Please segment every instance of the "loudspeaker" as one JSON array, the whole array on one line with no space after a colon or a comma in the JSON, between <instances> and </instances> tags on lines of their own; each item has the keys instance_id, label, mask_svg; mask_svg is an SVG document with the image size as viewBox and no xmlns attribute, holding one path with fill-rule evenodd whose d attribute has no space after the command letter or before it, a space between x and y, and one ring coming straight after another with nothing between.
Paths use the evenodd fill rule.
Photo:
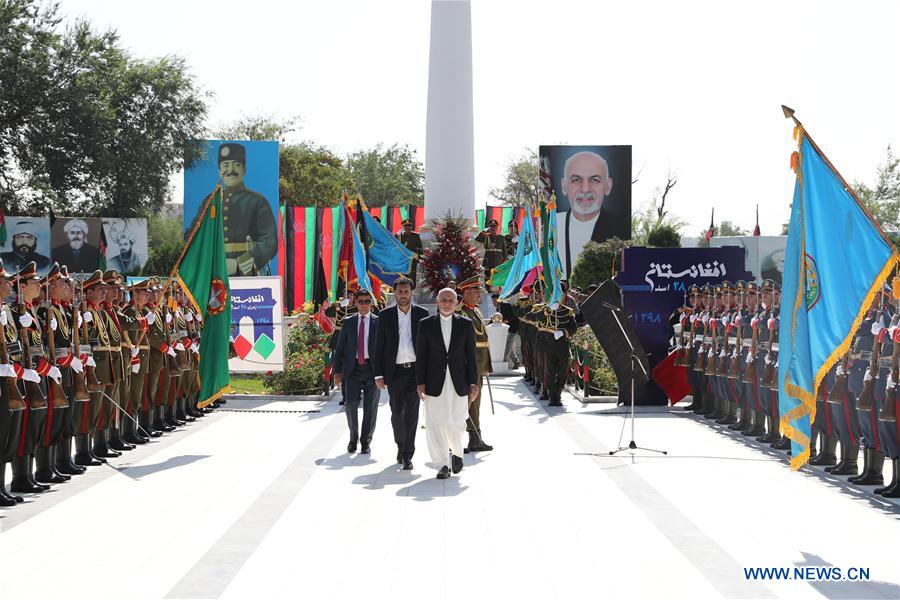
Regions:
<instances>
[{"instance_id":1,"label":"loudspeaker","mask_svg":"<svg viewBox=\"0 0 900 600\"><path fill-rule=\"evenodd\" d=\"M648 381L649 365L646 354L636 333L632 322L624 310L620 285L610 279L605 281L587 298L579 306L585 320L590 326L611 363L617 379L619 394L619 401L625 403L630 402L630 387L632 374L630 341L635 350L636 356L642 367L635 365L634 374L635 398L639 397ZM616 322L616 314L620 320L622 327Z\"/></svg>"}]
</instances>

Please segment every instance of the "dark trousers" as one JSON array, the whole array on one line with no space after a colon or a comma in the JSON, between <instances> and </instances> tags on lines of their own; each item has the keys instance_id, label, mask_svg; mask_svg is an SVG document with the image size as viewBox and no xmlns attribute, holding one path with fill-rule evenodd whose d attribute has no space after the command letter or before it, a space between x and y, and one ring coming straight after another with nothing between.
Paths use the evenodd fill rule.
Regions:
<instances>
[{"instance_id":1,"label":"dark trousers","mask_svg":"<svg viewBox=\"0 0 900 600\"><path fill-rule=\"evenodd\" d=\"M418 424L420 400L418 396L416 386L415 367L403 368L397 366L394 372L393 379L388 388L390 398L391 420L395 441L402 458L411 460L415 450L415 440Z\"/></svg>"},{"instance_id":2,"label":"dark trousers","mask_svg":"<svg viewBox=\"0 0 900 600\"><path fill-rule=\"evenodd\" d=\"M344 388L346 393L345 400L345 407L350 435L350 442L356 442L360 440L364 446L368 446L371 442L376 423L379 395L379 391L374 380L371 366L368 362L364 365L354 364L354 370L345 383ZM361 399L363 404L363 412L362 431L360 432L358 420L358 411Z\"/></svg>"}]
</instances>

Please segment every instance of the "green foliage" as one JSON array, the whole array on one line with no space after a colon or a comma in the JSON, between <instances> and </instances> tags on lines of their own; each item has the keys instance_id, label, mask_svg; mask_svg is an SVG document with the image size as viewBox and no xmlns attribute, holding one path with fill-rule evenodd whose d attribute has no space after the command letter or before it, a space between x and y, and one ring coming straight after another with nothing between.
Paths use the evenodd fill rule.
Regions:
<instances>
[{"instance_id":1,"label":"green foliage","mask_svg":"<svg viewBox=\"0 0 900 600\"><path fill-rule=\"evenodd\" d=\"M279 198L285 205L303 205L336 206L344 193L353 193L356 187L342 159L326 148L317 146L311 143L306 142L298 144L284 145L280 146L279 161L280 165Z\"/></svg>"},{"instance_id":2,"label":"green foliage","mask_svg":"<svg viewBox=\"0 0 900 600\"><path fill-rule=\"evenodd\" d=\"M713 237L746 236L750 234L750 232L744 229L734 225L731 221L721 221L718 227L713 226ZM700 233L698 243L698 247L709 247L709 242L706 238L707 228Z\"/></svg>"},{"instance_id":3,"label":"green foliage","mask_svg":"<svg viewBox=\"0 0 900 600\"><path fill-rule=\"evenodd\" d=\"M352 153L347 158L347 169L356 186L356 191L364 200L368 206L378 206L408 204L422 205L424 194L424 166L417 158L416 152L407 146L393 145L385 150L380 143L374 149Z\"/></svg>"},{"instance_id":4,"label":"green foliage","mask_svg":"<svg viewBox=\"0 0 900 600\"><path fill-rule=\"evenodd\" d=\"M121 47L115 31L97 32L84 20L59 33L57 7L34 0L1 0L0 5L0 195L11 213L43 215L51 205L58 214L82 214L127 217L143 216L161 208L169 196L169 176L197 157L197 145L188 145L188 140L204 137L205 95L199 91L183 60L177 56L138 61Z\"/></svg>"},{"instance_id":5,"label":"green foliage","mask_svg":"<svg viewBox=\"0 0 900 600\"><path fill-rule=\"evenodd\" d=\"M593 284L598 284L614 275L614 268L618 261L621 251L632 244L628 241L624 241L617 238L613 238L602 243L590 241L585 245L574 266L571 275L571 285L584 289Z\"/></svg>"},{"instance_id":6,"label":"green foliage","mask_svg":"<svg viewBox=\"0 0 900 600\"><path fill-rule=\"evenodd\" d=\"M649 204L645 209L634 212L632 216L632 226L631 245L638 246L680 247L680 232L687 224L684 220L673 216L666 210L666 202L669 194L677 184L677 175L670 171L667 176L667 181L664 188L657 187ZM652 235L654 239L663 241L667 245L652 243L650 241ZM674 246L672 231L679 241Z\"/></svg>"},{"instance_id":7,"label":"green foliage","mask_svg":"<svg viewBox=\"0 0 900 600\"><path fill-rule=\"evenodd\" d=\"M167 277L171 272L184 247L184 236L182 223L180 219L162 216L158 214L152 214L148 219L148 242L149 254L148 259L142 269L142 274L146 276L154 275Z\"/></svg>"},{"instance_id":8,"label":"green foliage","mask_svg":"<svg viewBox=\"0 0 900 600\"><path fill-rule=\"evenodd\" d=\"M504 185L499 188L491 188L490 195L506 204L516 206L526 206L532 203L538 198L539 164L539 158L536 151L529 151L518 158L510 160L507 165Z\"/></svg>"},{"instance_id":9,"label":"green foliage","mask_svg":"<svg viewBox=\"0 0 900 600\"><path fill-rule=\"evenodd\" d=\"M300 116L294 116L282 119L273 116L259 115L242 115L232 123L222 125L212 133L214 137L221 140L240 140L263 141L274 140L282 144L286 143L289 135L299 129Z\"/></svg>"},{"instance_id":10,"label":"green foliage","mask_svg":"<svg viewBox=\"0 0 900 600\"><path fill-rule=\"evenodd\" d=\"M609 394L617 394L617 380L609 360L602 348L593 331L590 327L585 326L580 328L572 339L571 344L574 352L580 349L586 352L590 358L588 365L590 369L590 395Z\"/></svg>"},{"instance_id":11,"label":"green foliage","mask_svg":"<svg viewBox=\"0 0 900 600\"><path fill-rule=\"evenodd\" d=\"M676 248L681 247L681 236L678 230L672 225L668 224L664 224L658 226L650 232L647 238L647 246L652 247L657 247Z\"/></svg>"},{"instance_id":12,"label":"green foliage","mask_svg":"<svg viewBox=\"0 0 900 600\"><path fill-rule=\"evenodd\" d=\"M316 395L324 393L327 389L325 378L325 369L328 350L328 335L324 333L313 318L299 319L294 326L289 329L285 349L286 358L284 371L264 375L263 382L265 387L279 394L304 395Z\"/></svg>"},{"instance_id":13,"label":"green foliage","mask_svg":"<svg viewBox=\"0 0 900 600\"><path fill-rule=\"evenodd\" d=\"M884 161L877 167L875 183L872 187L860 182L855 182L853 186L856 192L877 223L886 231L897 231L900 226L900 158L896 157L890 145L886 149Z\"/></svg>"}]
</instances>

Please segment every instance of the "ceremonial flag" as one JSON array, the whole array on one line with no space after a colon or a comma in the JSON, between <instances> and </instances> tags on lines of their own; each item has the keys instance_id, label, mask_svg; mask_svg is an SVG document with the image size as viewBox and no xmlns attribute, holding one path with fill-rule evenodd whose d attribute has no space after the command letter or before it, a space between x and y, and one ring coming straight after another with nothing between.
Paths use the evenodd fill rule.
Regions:
<instances>
[{"instance_id":1,"label":"ceremonial flag","mask_svg":"<svg viewBox=\"0 0 900 600\"><path fill-rule=\"evenodd\" d=\"M557 216L555 196L551 195L549 203L540 202L541 219L543 230L543 243L541 249L542 276L545 284L544 290L547 303L551 305L562 301L562 290L561 286L562 272L561 262L556 244L557 226Z\"/></svg>"},{"instance_id":2,"label":"ceremonial flag","mask_svg":"<svg viewBox=\"0 0 900 600\"><path fill-rule=\"evenodd\" d=\"M5 216L3 209L0 206L0 245L5 245L7 240L7 230Z\"/></svg>"},{"instance_id":3,"label":"ceremonial flag","mask_svg":"<svg viewBox=\"0 0 900 600\"><path fill-rule=\"evenodd\" d=\"M810 424L815 419L816 401L824 377L836 361L850 349L851 341L873 299L898 261L897 254L844 180L798 122L795 134L799 141L799 149L791 157L796 176L784 271L779 334L778 379L779 409L782 428L792 441L791 468L797 470L809 460Z\"/></svg>"},{"instance_id":4,"label":"ceremonial flag","mask_svg":"<svg viewBox=\"0 0 900 600\"><path fill-rule=\"evenodd\" d=\"M705 235L705 238L707 242L713 237L715 232L714 221L714 207L711 213L711 219L709 227Z\"/></svg>"},{"instance_id":5,"label":"ceremonial flag","mask_svg":"<svg viewBox=\"0 0 900 600\"><path fill-rule=\"evenodd\" d=\"M385 284L392 286L395 280L401 275L405 276L410 272L415 253L409 250L382 225L376 221L367 211L362 211L365 222L366 230L371 241L368 251L369 260L368 269L373 276Z\"/></svg>"},{"instance_id":6,"label":"ceremonial flag","mask_svg":"<svg viewBox=\"0 0 900 600\"><path fill-rule=\"evenodd\" d=\"M530 207L526 209L526 217L523 222L520 238L512 263L509 268L509 273L501 292L501 298L507 298L518 292L528 276L540 263L539 247L536 239Z\"/></svg>"},{"instance_id":7,"label":"ceremonial flag","mask_svg":"<svg viewBox=\"0 0 900 600\"><path fill-rule=\"evenodd\" d=\"M326 280L328 292L328 301L336 301L339 285L339 259L341 247L341 234L343 227L343 209L340 205L323 209L320 225L322 264Z\"/></svg>"},{"instance_id":8,"label":"ceremonial flag","mask_svg":"<svg viewBox=\"0 0 900 600\"><path fill-rule=\"evenodd\" d=\"M213 193L207 198L179 260L172 272L172 276L177 278L197 312L203 316L199 352L199 369L200 385L199 406L203 408L230 390L228 359L231 319L231 300L224 242L221 186L217 186Z\"/></svg>"},{"instance_id":9,"label":"ceremonial flag","mask_svg":"<svg viewBox=\"0 0 900 600\"><path fill-rule=\"evenodd\" d=\"M478 229L480 231L484 229L486 224L485 215L485 209L476 209L475 221Z\"/></svg>"},{"instance_id":10,"label":"ceremonial flag","mask_svg":"<svg viewBox=\"0 0 900 600\"><path fill-rule=\"evenodd\" d=\"M360 289L365 289L372 292L371 282L368 276L366 266L366 251L361 241L353 218L350 211L342 201L341 205L343 212L343 230L339 258L339 278L344 281L345 289L351 289L355 285Z\"/></svg>"},{"instance_id":11,"label":"ceremonial flag","mask_svg":"<svg viewBox=\"0 0 900 600\"><path fill-rule=\"evenodd\" d=\"M756 222L755 227L753 231L753 236L759 236L761 235L761 231L759 223L758 210L758 204L756 207Z\"/></svg>"},{"instance_id":12,"label":"ceremonial flag","mask_svg":"<svg viewBox=\"0 0 900 600\"><path fill-rule=\"evenodd\" d=\"M105 227L101 222L100 230L99 249L99 268L102 272L107 270L106 252L107 252L108 244L107 238L105 232Z\"/></svg>"}]
</instances>

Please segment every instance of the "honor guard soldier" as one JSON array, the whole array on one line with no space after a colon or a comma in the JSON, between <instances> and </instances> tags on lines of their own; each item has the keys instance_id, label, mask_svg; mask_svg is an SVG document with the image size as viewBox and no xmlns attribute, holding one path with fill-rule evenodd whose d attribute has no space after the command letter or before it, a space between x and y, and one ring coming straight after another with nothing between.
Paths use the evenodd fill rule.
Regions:
<instances>
[{"instance_id":1,"label":"honor guard soldier","mask_svg":"<svg viewBox=\"0 0 900 600\"><path fill-rule=\"evenodd\" d=\"M86 471L86 467L76 464L73 459L73 441L81 434L87 417L90 412L90 397L86 375L86 369L89 363L92 369L94 364L89 345L83 342L82 332L84 325L79 305L75 302L76 293L75 284L65 264L60 269L60 280L62 284L63 296L60 302L52 302L65 317L70 328L70 344L67 348L72 357L62 357L57 359L57 364L63 373L65 384L67 375L71 384L70 407L71 420L68 433L60 443L56 456L56 469L63 474L72 475L80 474Z\"/></svg>"},{"instance_id":2,"label":"honor guard soldier","mask_svg":"<svg viewBox=\"0 0 900 600\"><path fill-rule=\"evenodd\" d=\"M90 346L95 365L94 370L99 387L91 391L90 410L87 434L76 439L76 463L85 466L92 466L106 462L106 458L117 456L120 454L108 448L106 429L109 424L109 417L114 409L108 399L116 382L111 353L120 354L119 340L117 339L114 347L107 326L108 318L102 305L106 299L106 288L103 282L103 273L97 270L83 282L85 309L83 313L83 321L87 324L86 337Z\"/></svg>"},{"instance_id":3,"label":"honor guard soldier","mask_svg":"<svg viewBox=\"0 0 900 600\"><path fill-rule=\"evenodd\" d=\"M23 420L26 404L17 384L18 374L23 372L21 346L16 321L12 311L5 301L13 292L12 274L6 272L0 260L0 317L0 329L3 333L0 345L0 376L2 380L0 387L0 507L10 507L22 502L24 498L8 493L5 487L6 465L16 459L22 432Z\"/></svg>"},{"instance_id":4,"label":"honor guard soldier","mask_svg":"<svg viewBox=\"0 0 900 600\"><path fill-rule=\"evenodd\" d=\"M469 402L469 417L467 421L468 443L465 452L489 451L494 448L484 442L480 425L480 409L484 377L489 375L492 371L488 337L484 318L478 306L481 295L482 284L480 276L476 275L458 284L458 289L463 293L463 302L457 306L456 311L471 321L475 332L476 350L476 359L478 370L478 393L474 400Z\"/></svg>"},{"instance_id":5,"label":"honor guard soldier","mask_svg":"<svg viewBox=\"0 0 900 600\"><path fill-rule=\"evenodd\" d=\"M701 395L701 406L693 411L697 414L706 416L714 411L715 398L710 389L704 372L708 351L710 310L711 304L711 288L710 284L705 284L700 290L695 321L692 325L696 330L693 338L692 363L688 368L693 373Z\"/></svg>"},{"instance_id":6,"label":"honor guard soldier","mask_svg":"<svg viewBox=\"0 0 900 600\"><path fill-rule=\"evenodd\" d=\"M900 497L900 443L898 443L897 406L900 401L900 355L900 313L897 309L900 304L900 276L893 279L893 294L894 302L892 306L893 314L891 325L885 338L885 347L883 351L885 368L882 372L886 380L885 396L879 401L880 408L878 416L878 431L884 454L892 462L892 479L886 486L875 489L874 493L890 498Z\"/></svg>"},{"instance_id":7,"label":"honor guard soldier","mask_svg":"<svg viewBox=\"0 0 900 600\"><path fill-rule=\"evenodd\" d=\"M83 385L76 395L73 363L77 360L72 349L72 330L70 313L64 304L68 295L67 284L58 263L54 263L45 279L46 302L38 311L38 315L45 328L47 359L59 369L60 379L58 386L49 381L49 399L48 416L41 447L36 454L37 470L35 477L41 483L60 483L69 479L71 475L84 472L84 468L71 463L71 440L74 433L73 426L75 414L89 399ZM53 396L61 392L65 397L68 405L65 409L55 408L58 403Z\"/></svg>"},{"instance_id":8,"label":"honor guard soldier","mask_svg":"<svg viewBox=\"0 0 900 600\"><path fill-rule=\"evenodd\" d=\"M109 383L103 385L103 401L93 445L93 453L102 458L113 458L121 455L121 451L117 450L110 446L110 439L118 436L117 427L119 416L119 390L124 380L124 372L122 356L123 332L116 313L115 302L117 294L117 271L107 271L101 274L101 282L93 286L100 299L97 303L96 314L108 341L104 343L101 335L101 346L94 349L95 361L99 364L104 360L108 361L110 372Z\"/></svg>"},{"instance_id":9,"label":"honor guard soldier","mask_svg":"<svg viewBox=\"0 0 900 600\"><path fill-rule=\"evenodd\" d=\"M482 231L475 237L475 241L483 245L484 249L483 265L485 274L484 276L486 281L490 279L492 269L497 267L506 261L508 255L506 238L498 233L498 222L494 219L490 219L487 224L487 228Z\"/></svg>"},{"instance_id":10,"label":"honor guard soldier","mask_svg":"<svg viewBox=\"0 0 900 600\"><path fill-rule=\"evenodd\" d=\"M758 351L759 310L759 285L752 281L738 283L743 286L743 294L739 299L742 304L740 315L740 341L736 363L732 367L731 373L734 375L735 385L741 387L744 404L742 415L743 424L735 429L748 437L758 437L765 434L766 414L763 407L765 400L760 395L753 362Z\"/></svg>"},{"instance_id":11,"label":"honor guard soldier","mask_svg":"<svg viewBox=\"0 0 900 600\"><path fill-rule=\"evenodd\" d=\"M536 281L531 290L531 311L526 316L526 322L530 324L529 332L534 390L541 400L549 400L546 383L545 358L543 353L546 351L544 335L540 328L541 319L545 305L543 301L543 287Z\"/></svg>"},{"instance_id":12,"label":"honor guard soldier","mask_svg":"<svg viewBox=\"0 0 900 600\"><path fill-rule=\"evenodd\" d=\"M708 335L704 337L707 344L706 349L706 363L704 369L708 387L714 400L714 410L705 416L705 418L717 421L726 417L728 413L727 399L723 392L717 374L718 361L721 348L723 328L721 322L724 313L725 293L725 288L720 284L713 287L708 320Z\"/></svg>"},{"instance_id":13,"label":"honor guard soldier","mask_svg":"<svg viewBox=\"0 0 900 600\"><path fill-rule=\"evenodd\" d=\"M546 392L550 401L549 406L562 406L561 393L564 386L568 369L570 353L570 338L577 332L577 324L574 310L562 303L554 303L544 307L541 322L538 328L545 334L546 384L547 388Z\"/></svg>"},{"instance_id":14,"label":"honor guard soldier","mask_svg":"<svg viewBox=\"0 0 900 600\"><path fill-rule=\"evenodd\" d=\"M514 307L515 313L519 320L519 328L518 333L520 340L522 366L524 367L524 373L523 380L527 383L533 383L533 372L531 369L531 349L530 345L531 339L531 323L527 321L527 317L531 310L532 301L524 288L520 293Z\"/></svg>"},{"instance_id":15,"label":"honor guard soldier","mask_svg":"<svg viewBox=\"0 0 900 600\"><path fill-rule=\"evenodd\" d=\"M12 463L11 491L18 493L35 493L45 491L51 486L37 482L33 474L35 453L40 449L48 414L47 385L46 376L51 373L51 366L46 357L42 342L43 325L38 318L34 303L41 295L41 285L36 272L36 263L30 262L18 272L15 283L18 296L18 303L13 312L14 322L18 327L18 339L21 344L23 378L25 385L25 406L18 448ZM56 398L55 417L59 420L63 415L56 408L65 408L67 403L64 398ZM58 369L54 369L54 375L59 375Z\"/></svg>"},{"instance_id":16,"label":"honor guard soldier","mask_svg":"<svg viewBox=\"0 0 900 600\"><path fill-rule=\"evenodd\" d=\"M410 272L406 275L413 283L414 288L416 284L416 280L418 263L423 253L423 246L420 235L414 231L414 223L409 218L402 221L403 229L395 235L401 244L416 255L412 262Z\"/></svg>"},{"instance_id":17,"label":"honor guard soldier","mask_svg":"<svg viewBox=\"0 0 900 600\"><path fill-rule=\"evenodd\" d=\"M146 307L149 297L150 279L144 279L130 287L130 300L123 310L128 337L132 345L128 366L130 373L130 382L126 412L138 422L141 417L141 413L145 408L145 393L150 360L149 332L153 313ZM149 440L147 433L137 428L131 419L125 419L122 438L128 443L137 445L146 444Z\"/></svg>"},{"instance_id":18,"label":"honor guard soldier","mask_svg":"<svg viewBox=\"0 0 900 600\"><path fill-rule=\"evenodd\" d=\"M160 382L168 349L165 339L164 323L159 302L161 294L161 288L158 281L154 277L147 286L148 298L145 315L148 323L147 341L150 347L148 368L145 380L145 388L139 422L142 429L151 437L158 437L162 435L162 431L154 427L154 423L158 423L157 414L160 403Z\"/></svg>"},{"instance_id":19,"label":"honor guard soldier","mask_svg":"<svg viewBox=\"0 0 900 600\"><path fill-rule=\"evenodd\" d=\"M726 281L722 283L722 311L719 323L720 341L716 364L715 377L724 403L725 415L717 421L718 424L733 425L737 423L737 413L741 403L741 399L732 381L727 376L736 337L735 321L737 314L736 302L737 292L736 285Z\"/></svg>"},{"instance_id":20,"label":"honor guard soldier","mask_svg":"<svg viewBox=\"0 0 900 600\"><path fill-rule=\"evenodd\" d=\"M780 425L780 418L778 400L778 372L779 332L781 296L781 288L775 281L769 281L772 289L772 308L767 320L767 326L770 342L765 362L766 364L763 385L767 390L771 399L772 413L776 419L776 423ZM781 433L779 439L770 447L780 450L790 450L791 446L790 438ZM810 458L814 457L815 453L814 439L810 442Z\"/></svg>"}]
</instances>

